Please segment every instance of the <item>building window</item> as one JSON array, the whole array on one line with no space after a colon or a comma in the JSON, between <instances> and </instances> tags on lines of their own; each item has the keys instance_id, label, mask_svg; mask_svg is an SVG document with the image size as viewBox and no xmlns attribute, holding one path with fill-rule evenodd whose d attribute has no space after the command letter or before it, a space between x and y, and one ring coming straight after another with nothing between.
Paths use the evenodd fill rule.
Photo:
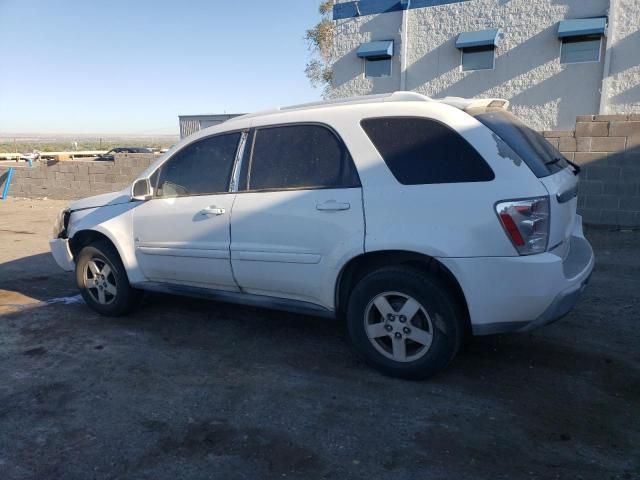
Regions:
<instances>
[{"instance_id":1,"label":"building window","mask_svg":"<svg viewBox=\"0 0 640 480\"><path fill-rule=\"evenodd\" d=\"M466 48L462 50L462 61L461 63L463 71L484 70L490 70L494 69L495 63L495 48L492 46L484 46L478 47Z\"/></svg>"},{"instance_id":2,"label":"building window","mask_svg":"<svg viewBox=\"0 0 640 480\"><path fill-rule=\"evenodd\" d=\"M456 46L461 52L461 67L462 71L486 70L492 70L495 66L495 52L499 35L499 29L491 29L481 31L467 32L460 34L456 42Z\"/></svg>"},{"instance_id":3,"label":"building window","mask_svg":"<svg viewBox=\"0 0 640 480\"><path fill-rule=\"evenodd\" d=\"M365 77L370 78L375 78L390 77L392 73L392 59L381 59L373 60L365 59Z\"/></svg>"},{"instance_id":4,"label":"building window","mask_svg":"<svg viewBox=\"0 0 640 480\"><path fill-rule=\"evenodd\" d=\"M584 37L576 37L563 39L562 44L560 62L564 64L570 63L600 62L602 40L600 36L586 36Z\"/></svg>"},{"instance_id":5,"label":"building window","mask_svg":"<svg viewBox=\"0 0 640 480\"><path fill-rule=\"evenodd\" d=\"M394 48L394 44L391 39L386 41L376 41L363 44L359 47L356 53L358 57L363 59L365 64L364 69L365 77L370 78L375 78L390 77L392 73L392 60Z\"/></svg>"},{"instance_id":6,"label":"building window","mask_svg":"<svg viewBox=\"0 0 640 480\"><path fill-rule=\"evenodd\" d=\"M561 41L561 48L560 63L564 64L575 63L599 62L601 57L602 38L605 34L607 23L606 17L569 20L562 21L559 26L558 35Z\"/></svg>"}]
</instances>

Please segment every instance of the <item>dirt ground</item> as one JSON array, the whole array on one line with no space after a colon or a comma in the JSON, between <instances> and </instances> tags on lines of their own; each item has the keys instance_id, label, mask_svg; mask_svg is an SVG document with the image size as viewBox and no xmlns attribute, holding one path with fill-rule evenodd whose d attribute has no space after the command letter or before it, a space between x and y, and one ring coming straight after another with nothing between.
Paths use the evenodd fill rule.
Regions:
<instances>
[{"instance_id":1,"label":"dirt ground","mask_svg":"<svg viewBox=\"0 0 640 480\"><path fill-rule=\"evenodd\" d=\"M0 479L84 479L139 478L158 479L357 478L368 479L631 479L640 478L640 232L587 231L598 256L593 280L576 310L562 321L530 334L479 338L469 344L446 373L426 382L408 382L384 377L361 363L347 347L340 322L162 295L149 295L139 312L116 321L97 316L78 299L72 275L58 269L48 252L48 239L54 217L65 202L10 199L0 203Z\"/></svg>"}]
</instances>

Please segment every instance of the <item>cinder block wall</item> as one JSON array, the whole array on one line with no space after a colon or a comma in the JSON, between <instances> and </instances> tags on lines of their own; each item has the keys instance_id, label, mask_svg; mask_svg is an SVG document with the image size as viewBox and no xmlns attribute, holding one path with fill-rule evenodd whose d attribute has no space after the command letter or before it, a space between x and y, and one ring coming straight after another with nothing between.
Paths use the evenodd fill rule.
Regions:
<instances>
[{"instance_id":1,"label":"cinder block wall","mask_svg":"<svg viewBox=\"0 0 640 480\"><path fill-rule=\"evenodd\" d=\"M31 168L21 164L15 167L15 172L10 186L9 195L16 197L28 197L33 198L46 197L54 199L74 199L121 190L129 184L158 157L152 154L116 154L114 161L62 161L47 165L37 165ZM0 185L4 184L8 167L0 167Z\"/></svg>"},{"instance_id":2,"label":"cinder block wall","mask_svg":"<svg viewBox=\"0 0 640 480\"><path fill-rule=\"evenodd\" d=\"M545 137L561 151L568 158L581 166L582 170L578 201L579 211L587 224L620 227L640 227L640 115L595 115L595 116L578 116L575 131L556 131L544 132Z\"/></svg>"},{"instance_id":3,"label":"cinder block wall","mask_svg":"<svg viewBox=\"0 0 640 480\"><path fill-rule=\"evenodd\" d=\"M608 116L578 116L575 131L544 131L545 137L570 159L583 167L580 184L578 202L579 211L587 224L620 227L640 227L640 115L612 115ZM17 166L9 195L21 197L46 197L58 199L74 199L119 190L130 184L133 179L158 157L147 154L124 154L115 156L115 162L77 161L59 162L52 165L30 168ZM4 182L5 167L0 167L0 187Z\"/></svg>"}]
</instances>

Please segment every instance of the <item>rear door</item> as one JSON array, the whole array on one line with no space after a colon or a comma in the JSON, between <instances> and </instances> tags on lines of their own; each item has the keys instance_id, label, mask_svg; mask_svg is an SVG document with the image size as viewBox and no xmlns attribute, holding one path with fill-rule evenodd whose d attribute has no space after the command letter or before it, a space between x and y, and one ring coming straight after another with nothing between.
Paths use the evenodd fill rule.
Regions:
<instances>
[{"instance_id":1,"label":"rear door","mask_svg":"<svg viewBox=\"0 0 640 480\"><path fill-rule=\"evenodd\" d=\"M516 152L540 180L549 193L550 199L550 235L548 248L552 249L561 244L571 236L577 220L577 188L578 184L577 169L570 164L565 157L538 132L530 128L512 114L500 108L477 108L466 111L493 131Z\"/></svg>"},{"instance_id":2,"label":"rear door","mask_svg":"<svg viewBox=\"0 0 640 480\"><path fill-rule=\"evenodd\" d=\"M233 209L231 224L231 255L234 274L239 286L245 292L309 302L330 309L334 306L335 282L341 268L348 259L363 252L364 228L362 193L358 176L349 153L340 138L328 127L314 123L259 128L255 130L242 166L243 176Z\"/></svg>"},{"instance_id":3,"label":"rear door","mask_svg":"<svg viewBox=\"0 0 640 480\"><path fill-rule=\"evenodd\" d=\"M571 237L573 231L577 220L577 198L578 178L571 168L565 168L554 174L540 179L550 195L550 230L549 249L552 249Z\"/></svg>"},{"instance_id":4,"label":"rear door","mask_svg":"<svg viewBox=\"0 0 640 480\"><path fill-rule=\"evenodd\" d=\"M234 291L238 290L231 271L230 254L230 216L235 195L229 192L229 186L241 133L229 133L202 139L188 145L168 159L152 177L152 183L156 183L154 197L134 208L133 225L136 256L141 269L148 280L165 283L179 284Z\"/></svg>"}]
</instances>

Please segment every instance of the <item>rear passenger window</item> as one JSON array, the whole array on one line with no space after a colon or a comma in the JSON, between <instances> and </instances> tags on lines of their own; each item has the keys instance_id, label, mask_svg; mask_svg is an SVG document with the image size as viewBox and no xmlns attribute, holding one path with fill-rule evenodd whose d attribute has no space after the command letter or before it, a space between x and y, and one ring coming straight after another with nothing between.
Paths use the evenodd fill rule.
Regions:
<instances>
[{"instance_id":1,"label":"rear passenger window","mask_svg":"<svg viewBox=\"0 0 640 480\"><path fill-rule=\"evenodd\" d=\"M364 120L360 123L392 173L401 184L410 185L492 181L495 177L493 171L476 150L459 134L447 126L437 121L424 118L378 118Z\"/></svg>"},{"instance_id":2,"label":"rear passenger window","mask_svg":"<svg viewBox=\"0 0 640 480\"><path fill-rule=\"evenodd\" d=\"M156 196L161 197L170 197L209 194L227 192L235 158L236 151L241 134L235 133L206 138L189 145L177 153L173 157L163 164L160 170Z\"/></svg>"},{"instance_id":3,"label":"rear passenger window","mask_svg":"<svg viewBox=\"0 0 640 480\"><path fill-rule=\"evenodd\" d=\"M360 185L356 171L348 151L339 138L328 128L318 125L293 125L289 126L262 128L255 131L255 134L247 190L323 188L343 188L356 187Z\"/></svg>"}]
</instances>

